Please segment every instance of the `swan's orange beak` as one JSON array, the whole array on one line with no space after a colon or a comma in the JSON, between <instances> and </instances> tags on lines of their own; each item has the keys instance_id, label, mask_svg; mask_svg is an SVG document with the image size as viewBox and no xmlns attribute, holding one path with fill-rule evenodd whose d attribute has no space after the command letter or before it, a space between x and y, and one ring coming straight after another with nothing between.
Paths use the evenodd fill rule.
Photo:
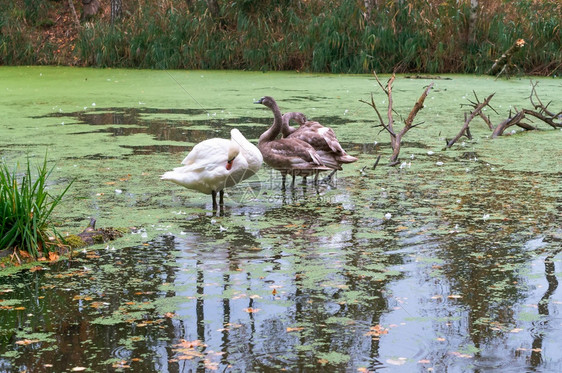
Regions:
<instances>
[{"instance_id":1,"label":"swan's orange beak","mask_svg":"<svg viewBox=\"0 0 562 373\"><path fill-rule=\"evenodd\" d=\"M229 160L226 165L226 169L229 170L232 168L233 163L234 159L230 160Z\"/></svg>"}]
</instances>

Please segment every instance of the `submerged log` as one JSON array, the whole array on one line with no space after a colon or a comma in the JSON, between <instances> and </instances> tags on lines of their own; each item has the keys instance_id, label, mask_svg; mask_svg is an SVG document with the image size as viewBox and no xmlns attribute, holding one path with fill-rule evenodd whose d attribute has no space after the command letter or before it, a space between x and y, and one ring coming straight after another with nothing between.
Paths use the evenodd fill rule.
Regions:
<instances>
[{"instance_id":1,"label":"submerged log","mask_svg":"<svg viewBox=\"0 0 562 373\"><path fill-rule=\"evenodd\" d=\"M117 238L122 237L124 233L124 229L108 228L95 228L96 220L92 218L88 226L84 230L84 231L76 235L70 235L65 238L66 243L74 249L92 245L97 244L105 243L109 241L115 240Z\"/></svg>"}]
</instances>

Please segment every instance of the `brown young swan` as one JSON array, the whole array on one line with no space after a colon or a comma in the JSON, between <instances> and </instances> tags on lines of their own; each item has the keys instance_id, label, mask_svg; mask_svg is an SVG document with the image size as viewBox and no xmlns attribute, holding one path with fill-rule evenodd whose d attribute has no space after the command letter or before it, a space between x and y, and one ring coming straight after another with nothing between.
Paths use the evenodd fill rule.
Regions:
<instances>
[{"instance_id":1,"label":"brown young swan","mask_svg":"<svg viewBox=\"0 0 562 373\"><path fill-rule=\"evenodd\" d=\"M280 171L282 175L282 182L284 188L286 174L290 172L293 176L293 184L295 174L302 175L310 174L318 170L329 170L339 168L337 161L332 157L321 157L311 145L297 138L286 138L276 139L282 128L282 116L279 108L273 97L266 96L254 103L264 105L272 110L274 117L274 121L270 128L261 135L258 142L258 147L263 156L264 162L273 168Z\"/></svg>"},{"instance_id":2,"label":"brown young swan","mask_svg":"<svg viewBox=\"0 0 562 373\"><path fill-rule=\"evenodd\" d=\"M341 169L341 164L356 162L357 158L350 155L342 148L332 128L326 127L315 121L308 121L303 113L295 112L290 112L283 115L282 128L282 135L286 138L296 138L312 145L321 157L333 157L337 162L339 167L336 169ZM290 126L290 120L295 120L300 126L298 129ZM333 173L328 176L328 180L333 174Z\"/></svg>"},{"instance_id":3,"label":"brown young swan","mask_svg":"<svg viewBox=\"0 0 562 373\"><path fill-rule=\"evenodd\" d=\"M281 130L283 137L292 138L296 138L306 142L314 147L317 152L326 152L335 158L339 164L352 163L358 159L350 155L342 148L334 132L330 127L326 127L315 121L308 121L303 113L293 112L283 114L283 126ZM299 129L289 126L290 120L294 120L300 125Z\"/></svg>"}]
</instances>

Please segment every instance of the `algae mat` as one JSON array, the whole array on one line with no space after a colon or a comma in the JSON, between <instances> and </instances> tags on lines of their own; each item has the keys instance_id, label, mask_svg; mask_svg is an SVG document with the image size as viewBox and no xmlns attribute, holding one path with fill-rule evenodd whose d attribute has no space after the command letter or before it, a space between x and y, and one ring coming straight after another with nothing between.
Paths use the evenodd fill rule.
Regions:
<instances>
[{"instance_id":1,"label":"algae mat","mask_svg":"<svg viewBox=\"0 0 562 373\"><path fill-rule=\"evenodd\" d=\"M76 180L54 217L60 231L76 233L94 216L100 226L134 227L133 233L109 245L95 247L74 259L0 278L0 366L6 371L75 370L187 371L191 370L258 371L286 369L292 371L479 371L488 369L553 371L562 363L559 338L562 297L557 280L560 273L560 192L562 131L539 124L540 131L520 131L492 140L484 122L473 122L471 140L463 139L450 149L444 151L445 139L454 137L463 123L466 100L496 94L487 113L494 124L506 118L511 108L529 107L530 79L496 80L487 77L445 76L437 80L416 120L421 124L406 135L399 166L389 168L385 164L391 153L388 134L376 127L374 110L358 100L370 100L371 92L378 107L386 111L386 100L372 76L210 71L157 71L39 67L0 67L0 155L9 165L24 164L26 156L41 162L45 154L55 168L50 180L53 193ZM333 184L305 185L282 191L277 174L265 166L255 177L229 190L224 211L212 213L210 198L158 180L160 174L178 165L193 144L211 137L226 137L235 126L253 143L272 121L269 110L252 102L266 94L275 97L283 111L297 111L334 128L344 147L360 160L343 168ZM405 118L429 81L398 76L394 85L395 119ZM538 95L553 108L560 108L561 79L539 79ZM382 160L374 171L372 166L380 154Z\"/></svg>"}]
</instances>

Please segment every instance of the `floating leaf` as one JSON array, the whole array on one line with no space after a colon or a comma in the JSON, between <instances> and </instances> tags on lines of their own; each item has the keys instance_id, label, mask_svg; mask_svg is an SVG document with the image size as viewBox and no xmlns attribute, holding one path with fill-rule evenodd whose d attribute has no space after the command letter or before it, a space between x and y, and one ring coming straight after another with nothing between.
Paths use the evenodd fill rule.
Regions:
<instances>
[{"instance_id":1,"label":"floating leaf","mask_svg":"<svg viewBox=\"0 0 562 373\"><path fill-rule=\"evenodd\" d=\"M286 330L288 332L300 331L304 329L304 327L297 327L291 328L293 327L287 327Z\"/></svg>"},{"instance_id":2,"label":"floating leaf","mask_svg":"<svg viewBox=\"0 0 562 373\"><path fill-rule=\"evenodd\" d=\"M404 357L400 357L396 359L390 358L392 359L387 359L386 362L391 365L395 365L397 366L405 364L407 360L408 359Z\"/></svg>"},{"instance_id":3,"label":"floating leaf","mask_svg":"<svg viewBox=\"0 0 562 373\"><path fill-rule=\"evenodd\" d=\"M25 339L21 340L14 342L19 345L27 345L39 342L39 340L37 339Z\"/></svg>"},{"instance_id":4,"label":"floating leaf","mask_svg":"<svg viewBox=\"0 0 562 373\"><path fill-rule=\"evenodd\" d=\"M457 357L464 358L473 358L473 356L472 355L459 352L455 351L456 352L451 352L451 354Z\"/></svg>"},{"instance_id":5,"label":"floating leaf","mask_svg":"<svg viewBox=\"0 0 562 373\"><path fill-rule=\"evenodd\" d=\"M112 367L115 368L121 369L124 368L130 368L130 364L129 366L126 361L120 361L112 364Z\"/></svg>"},{"instance_id":6,"label":"floating leaf","mask_svg":"<svg viewBox=\"0 0 562 373\"><path fill-rule=\"evenodd\" d=\"M384 334L388 334L388 329L384 328L379 325L376 325L372 327L371 326L369 332L365 333L364 335L368 336L372 336L377 337Z\"/></svg>"}]
</instances>

